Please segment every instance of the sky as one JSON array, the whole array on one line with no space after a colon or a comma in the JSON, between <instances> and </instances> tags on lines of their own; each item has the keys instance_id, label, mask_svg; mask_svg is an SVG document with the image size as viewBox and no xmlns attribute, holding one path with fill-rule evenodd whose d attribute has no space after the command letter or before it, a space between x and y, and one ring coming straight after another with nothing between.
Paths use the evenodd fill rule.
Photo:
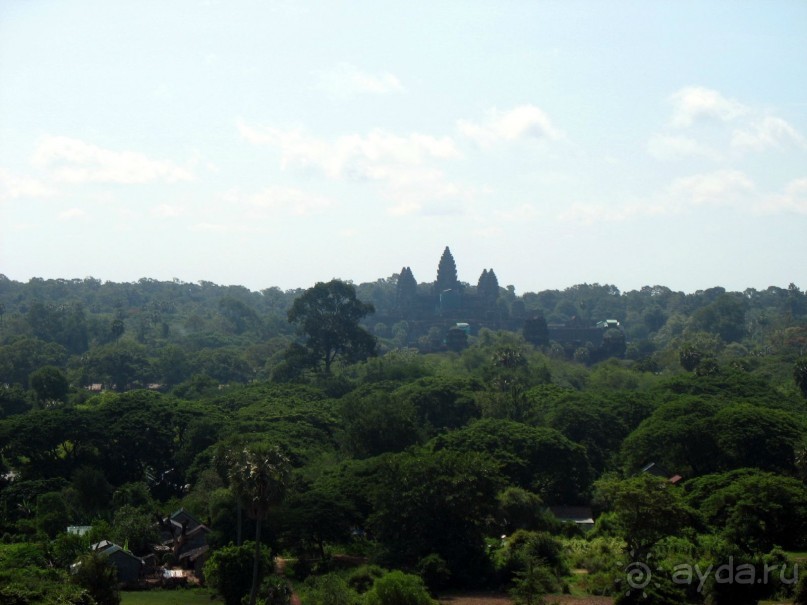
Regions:
<instances>
[{"instance_id":1,"label":"sky","mask_svg":"<svg viewBox=\"0 0 807 605\"><path fill-rule=\"evenodd\" d=\"M807 284L807 2L800 0L605 1L545 0L463 1L109 0L5 0L0 3L0 273L11 279L92 277L121 283L146 278L265 288L304 288L335 277L359 283L390 277L408 265L418 282L433 282L442 249L451 247L460 280L475 284L483 269L493 267L501 285L514 285L518 294L588 283L612 284L625 291L656 284L688 292L719 286L732 290Z\"/></svg>"}]
</instances>

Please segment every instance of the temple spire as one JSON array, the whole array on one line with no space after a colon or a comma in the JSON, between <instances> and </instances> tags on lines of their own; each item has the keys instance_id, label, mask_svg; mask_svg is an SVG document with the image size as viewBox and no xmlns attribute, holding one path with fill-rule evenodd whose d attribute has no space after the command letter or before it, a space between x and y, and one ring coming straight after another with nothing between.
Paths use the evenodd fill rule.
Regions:
<instances>
[{"instance_id":1,"label":"temple spire","mask_svg":"<svg viewBox=\"0 0 807 605\"><path fill-rule=\"evenodd\" d=\"M459 284L457 274L456 264L448 246L447 245L438 264L437 277L435 284L435 289L437 293L447 290L458 290Z\"/></svg>"}]
</instances>

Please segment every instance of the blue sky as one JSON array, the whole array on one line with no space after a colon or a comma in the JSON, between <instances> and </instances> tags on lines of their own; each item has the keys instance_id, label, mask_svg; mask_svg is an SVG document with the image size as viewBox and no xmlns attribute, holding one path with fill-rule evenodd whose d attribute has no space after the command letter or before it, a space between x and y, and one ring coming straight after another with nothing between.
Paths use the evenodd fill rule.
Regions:
<instances>
[{"instance_id":1,"label":"blue sky","mask_svg":"<svg viewBox=\"0 0 807 605\"><path fill-rule=\"evenodd\" d=\"M418 281L432 281L443 247L451 246L461 280L475 283L483 268L494 268L502 285L514 284L518 293L597 282L627 290L657 283L687 292L719 285L735 290L807 284L807 3L796 0L668 2L478 1L388 2L6 0L0 4L0 273L23 282L33 276L133 281L143 277L244 285L252 289L305 287L335 277L361 282L389 276L409 265Z\"/></svg>"}]
</instances>

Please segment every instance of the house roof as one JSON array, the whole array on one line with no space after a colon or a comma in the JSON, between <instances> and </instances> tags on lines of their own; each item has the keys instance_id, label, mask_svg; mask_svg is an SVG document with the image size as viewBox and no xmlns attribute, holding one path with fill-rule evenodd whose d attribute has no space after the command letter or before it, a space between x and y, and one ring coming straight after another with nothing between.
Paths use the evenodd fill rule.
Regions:
<instances>
[{"instance_id":1,"label":"house roof","mask_svg":"<svg viewBox=\"0 0 807 605\"><path fill-rule=\"evenodd\" d=\"M120 546L108 540L103 540L95 544L91 545L90 549L100 554L108 557L117 553L122 553L122 555L136 560L142 563L142 559L134 555L129 551L124 549Z\"/></svg>"},{"instance_id":2,"label":"house roof","mask_svg":"<svg viewBox=\"0 0 807 605\"><path fill-rule=\"evenodd\" d=\"M199 524L191 530L185 532L187 536L192 536L202 532L207 533L211 531L208 527L202 524Z\"/></svg>"},{"instance_id":3,"label":"house roof","mask_svg":"<svg viewBox=\"0 0 807 605\"><path fill-rule=\"evenodd\" d=\"M188 526L192 528L198 525L201 525L201 522L192 514L185 509L181 508L173 512L170 516L170 521L177 521L184 517L188 522Z\"/></svg>"},{"instance_id":4,"label":"house roof","mask_svg":"<svg viewBox=\"0 0 807 605\"><path fill-rule=\"evenodd\" d=\"M192 562L196 560L200 556L204 554L209 551L209 545L203 545L203 546L187 551L180 555L179 558L180 561L186 558Z\"/></svg>"},{"instance_id":5,"label":"house roof","mask_svg":"<svg viewBox=\"0 0 807 605\"><path fill-rule=\"evenodd\" d=\"M583 506L569 506L559 505L557 506L550 506L549 509L558 520L572 522L580 524L594 524L593 513L591 507Z\"/></svg>"}]
</instances>

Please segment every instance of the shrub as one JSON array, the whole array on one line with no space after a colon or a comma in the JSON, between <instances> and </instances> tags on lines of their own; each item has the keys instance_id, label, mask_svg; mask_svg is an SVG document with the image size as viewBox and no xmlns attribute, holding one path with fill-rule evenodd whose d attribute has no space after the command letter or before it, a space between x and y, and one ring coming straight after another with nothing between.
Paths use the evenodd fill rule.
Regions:
<instances>
[{"instance_id":1,"label":"shrub","mask_svg":"<svg viewBox=\"0 0 807 605\"><path fill-rule=\"evenodd\" d=\"M375 565L363 565L353 571L349 576L347 581L349 586L358 593L365 593L371 588L375 581L386 573L386 570L379 566Z\"/></svg>"},{"instance_id":2,"label":"shrub","mask_svg":"<svg viewBox=\"0 0 807 605\"><path fill-rule=\"evenodd\" d=\"M82 557L77 564L76 570L71 578L72 582L86 590L98 605L120 605L121 597L118 588L117 570L111 565L105 556L92 552Z\"/></svg>"},{"instance_id":3,"label":"shrub","mask_svg":"<svg viewBox=\"0 0 807 605\"><path fill-rule=\"evenodd\" d=\"M226 605L240 605L242 598L249 594L252 581L254 542L245 542L241 547L230 545L214 552L205 565L204 572L208 583L224 600ZM264 573L270 566L271 559L268 547L261 547L260 573Z\"/></svg>"},{"instance_id":4,"label":"shrub","mask_svg":"<svg viewBox=\"0 0 807 605\"><path fill-rule=\"evenodd\" d=\"M342 577L333 573L330 573L322 576L310 578L306 583L306 588L304 592L304 602L308 605L354 605L359 602L359 596L348 584Z\"/></svg>"},{"instance_id":5,"label":"shrub","mask_svg":"<svg viewBox=\"0 0 807 605\"><path fill-rule=\"evenodd\" d=\"M446 562L442 557L433 553L423 558L418 562L417 567L418 573L428 588L433 592L442 589L448 584L451 574Z\"/></svg>"},{"instance_id":6,"label":"shrub","mask_svg":"<svg viewBox=\"0 0 807 605\"><path fill-rule=\"evenodd\" d=\"M366 595L366 605L435 605L420 577L398 571L392 571L377 579L372 588Z\"/></svg>"},{"instance_id":7,"label":"shrub","mask_svg":"<svg viewBox=\"0 0 807 605\"><path fill-rule=\"evenodd\" d=\"M264 605L289 605L292 592L287 580L282 576L272 575L264 580L259 593Z\"/></svg>"}]
</instances>

